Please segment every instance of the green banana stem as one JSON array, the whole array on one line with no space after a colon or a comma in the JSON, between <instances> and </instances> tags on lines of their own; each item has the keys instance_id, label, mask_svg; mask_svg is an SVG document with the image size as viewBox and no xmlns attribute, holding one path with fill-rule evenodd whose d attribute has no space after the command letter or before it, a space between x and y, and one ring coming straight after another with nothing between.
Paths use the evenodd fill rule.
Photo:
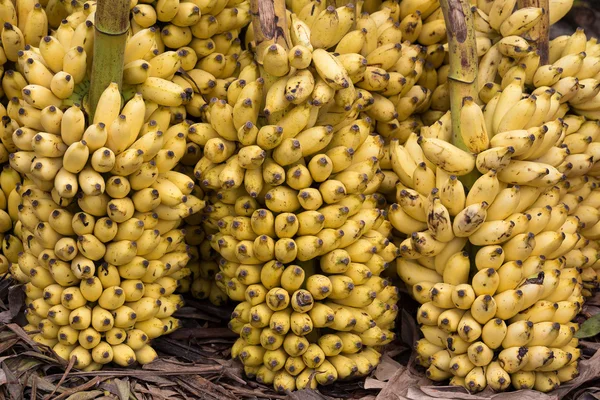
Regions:
<instances>
[{"instance_id":1,"label":"green banana stem","mask_svg":"<svg viewBox=\"0 0 600 400\"><path fill-rule=\"evenodd\" d=\"M95 18L95 29L93 55L93 62L91 74L91 85L89 93L89 104L88 113L92 122L95 110L101 95L111 82L117 82L121 87L124 63L124 55L129 25L129 0L103 0L97 2L97 6Z\"/></svg>"},{"instance_id":2,"label":"green banana stem","mask_svg":"<svg viewBox=\"0 0 600 400\"><path fill-rule=\"evenodd\" d=\"M276 42L287 50L291 47L291 41L287 24L287 17L285 0L250 0L250 6L254 36L255 48L255 53L259 64L262 64L262 59L265 47L266 48Z\"/></svg>"},{"instance_id":3,"label":"green banana stem","mask_svg":"<svg viewBox=\"0 0 600 400\"><path fill-rule=\"evenodd\" d=\"M470 97L478 100L477 80L478 72L478 62L475 31L473 17L469 0L444 0L440 2L446 26L449 49L449 64L448 83L449 87L453 138L453 144L465 151L469 152L462 138L461 132L460 113L464 97ZM463 185L470 188L479 175L478 170L472 172L460 178Z\"/></svg>"},{"instance_id":4,"label":"green banana stem","mask_svg":"<svg viewBox=\"0 0 600 400\"><path fill-rule=\"evenodd\" d=\"M537 7L542 9L543 13L539 22L529 31L523 35L525 39L534 42L540 56L540 65L547 65L549 62L549 0L518 0L518 8L533 7Z\"/></svg>"}]
</instances>

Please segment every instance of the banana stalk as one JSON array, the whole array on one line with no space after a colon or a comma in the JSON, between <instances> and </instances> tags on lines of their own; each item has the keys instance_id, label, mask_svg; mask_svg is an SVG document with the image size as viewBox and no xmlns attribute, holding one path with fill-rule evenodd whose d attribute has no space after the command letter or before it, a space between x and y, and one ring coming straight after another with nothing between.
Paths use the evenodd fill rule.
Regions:
<instances>
[{"instance_id":1,"label":"banana stalk","mask_svg":"<svg viewBox=\"0 0 600 400\"><path fill-rule=\"evenodd\" d=\"M279 44L286 50L292 47L287 24L286 5L284 0L251 0L250 5L255 42L255 52L258 63L262 65L262 60L264 49L273 44Z\"/></svg>"},{"instance_id":2,"label":"banana stalk","mask_svg":"<svg viewBox=\"0 0 600 400\"><path fill-rule=\"evenodd\" d=\"M477 81L478 69L478 63L475 31L472 13L470 9L470 0L442 0L440 3L447 29L449 49L449 70L448 77L452 120L453 144L463 150L469 151L462 138L461 131L460 114L463 98L468 97L478 99ZM478 171L474 171L461 177L462 183L469 189L478 176Z\"/></svg>"},{"instance_id":3,"label":"banana stalk","mask_svg":"<svg viewBox=\"0 0 600 400\"><path fill-rule=\"evenodd\" d=\"M94 113L100 97L104 90L111 82L115 82L121 87L124 63L124 54L129 26L129 12L130 0L104 0L98 2L95 16L94 59L91 75L91 85L89 93L89 108L90 120L93 120Z\"/></svg>"},{"instance_id":4,"label":"banana stalk","mask_svg":"<svg viewBox=\"0 0 600 400\"><path fill-rule=\"evenodd\" d=\"M525 39L535 43L535 45L539 52L540 56L540 65L547 65L549 62L549 0L518 0L518 8L533 7L541 8L544 12L540 20L530 31L523 35Z\"/></svg>"}]
</instances>

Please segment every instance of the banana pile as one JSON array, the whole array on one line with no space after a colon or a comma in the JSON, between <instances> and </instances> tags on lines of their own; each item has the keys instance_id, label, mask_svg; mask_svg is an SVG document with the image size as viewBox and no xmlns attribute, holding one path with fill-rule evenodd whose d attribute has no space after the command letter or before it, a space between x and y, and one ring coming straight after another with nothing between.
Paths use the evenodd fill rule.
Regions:
<instances>
[{"instance_id":1,"label":"banana pile","mask_svg":"<svg viewBox=\"0 0 600 400\"><path fill-rule=\"evenodd\" d=\"M7 205L9 221L15 235L4 235L3 248L11 275L25 285L28 323L24 330L33 332L32 340L50 347L65 360L75 357L75 368L94 371L111 362L121 366L149 363L157 356L149 341L180 328L180 321L171 316L184 302L177 289L190 290L192 270L186 266L199 255L186 244L186 231L181 228L184 218L199 214L204 207L203 194L186 173L186 165L194 165L194 145L186 140L194 124L186 120L186 104L193 98L193 91L169 81L185 59L180 51L176 60L155 48L159 42L153 35L149 51L141 52L149 33L155 34L155 28L140 31L128 40L128 57L139 57L146 65L147 79L124 91L125 101L116 84L110 84L102 94L93 120L89 121L77 101L82 99L92 60L95 3L72 3L66 18L47 36L55 9L47 14L38 3L22 20L19 13L26 8L26 3L14 10L10 1L0 4L1 14L6 19L2 33L3 53L15 70L5 70L1 86L9 102L4 113L1 140L9 162L0 175L0 183ZM21 30L17 21L27 21ZM57 8L64 4L48 2Z\"/></svg>"},{"instance_id":2,"label":"banana pile","mask_svg":"<svg viewBox=\"0 0 600 400\"><path fill-rule=\"evenodd\" d=\"M560 37L550 43L550 65L541 65L540 56L523 37L543 12L537 8L513 11L515 1L495 0L474 9L477 35L493 38L494 43L479 60L479 99L464 96L460 113L460 135L453 132L449 112L432 125L421 127L419 135L411 132L405 140L393 138L389 146L386 176L396 187L386 194L397 202L389 206L388 217L395 230L400 257L397 261L397 273L421 305L417 316L424 338L417 342L418 361L431 379L461 386L474 393L484 390L531 389L547 392L576 377L581 353L574 335L579 325L571 322L598 284L598 205L598 181L596 177L600 155L598 109L600 47L580 30L570 36ZM551 21L564 11L555 1L549 10ZM469 188L462 183L475 175Z\"/></svg>"},{"instance_id":3,"label":"banana pile","mask_svg":"<svg viewBox=\"0 0 600 400\"><path fill-rule=\"evenodd\" d=\"M313 1L297 14L288 10L291 44L289 51L281 42L265 46L261 62L243 61L224 95L208 98L211 93L201 93L208 102L202 109L204 123L198 124L188 138L202 148L203 156L193 168L199 185L207 195L208 206L204 209L203 228L217 257L202 249L198 269L203 277L192 284L192 291L205 298L214 291L209 278L215 276L215 285L237 304L229 325L240 337L231 352L244 363L246 374L281 391L328 385L338 380L367 375L380 361L379 348L396 337L392 330L397 313L398 290L382 275L399 252L391 240L391 224L384 220L386 201L378 192L384 177L378 161L383 157L385 138L373 132L378 124L394 122L399 116L395 103L415 92L422 93L422 110L428 110L428 90L416 84L422 74L409 68L425 64L425 48L416 44L399 45L404 30L408 33L410 24L401 25L398 5L391 2L379 12L362 13L351 5L331 7ZM336 26L334 38L319 30L329 21ZM250 28L245 40L249 48L259 51ZM434 53L441 65L444 53L440 44ZM397 70L407 68L406 78Z\"/></svg>"},{"instance_id":4,"label":"banana pile","mask_svg":"<svg viewBox=\"0 0 600 400\"><path fill-rule=\"evenodd\" d=\"M549 64L543 65L530 33L549 12L550 25L566 15L573 0L550 0L550 10L530 7L515 10L516 0L472 0L479 71L476 96L462 98L461 115L451 115L447 31L439 0L367 0L349 4L311 0L287 0L285 14L275 5L276 36L267 38L248 0L132 0L122 88L113 83L105 89L92 119L84 107L93 60L95 2L51 0L42 2L0 0L2 91L7 100L0 108L0 197L1 273L8 272L25 287L27 327L34 341L48 346L66 360L76 357L75 368L92 372L111 362L121 366L149 363L157 357L150 340L181 327L173 313L183 305L183 292L219 305L236 302L228 327L239 335L231 354L243 363L246 375L283 393L368 375L380 362L382 348L396 337L399 291L391 282L397 275L421 305L417 316L424 338L417 342L418 361L430 379L463 386L471 392L531 388L546 392L577 376L580 354L573 319L600 282L600 45L582 31L550 41Z\"/></svg>"}]
</instances>

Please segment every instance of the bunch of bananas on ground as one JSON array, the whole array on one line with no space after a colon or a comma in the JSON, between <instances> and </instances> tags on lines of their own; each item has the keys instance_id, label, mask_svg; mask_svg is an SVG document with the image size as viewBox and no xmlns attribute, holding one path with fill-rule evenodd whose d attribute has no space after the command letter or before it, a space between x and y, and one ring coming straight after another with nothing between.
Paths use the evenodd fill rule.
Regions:
<instances>
[{"instance_id":1,"label":"bunch of bananas on ground","mask_svg":"<svg viewBox=\"0 0 600 400\"><path fill-rule=\"evenodd\" d=\"M377 51L377 28L392 15L389 9L373 16L362 12L356 30L352 28L357 10L352 5L328 8L316 1L317 10L298 14L289 11L290 43L274 41L264 47L254 42L253 29L248 30L247 44L256 52L264 50L258 62L244 59L223 97L202 93L208 101L201 111L206 123L197 124L187 138L202 148L203 156L195 166L195 174L208 202L202 224L213 249L220 255L214 260L209 251L202 251L198 269L205 277L194 282L191 289L205 296L213 290L209 278L214 273L216 286L237 304L229 326L240 335L231 352L243 362L247 374L282 391L330 384L338 380L367 375L380 361L379 348L392 340L399 291L380 275L397 256L397 247L390 242L391 224L384 220L386 201L377 191L384 177L378 165L383 155L384 138L373 132L377 121L391 121L397 117L396 108L383 93L391 79L388 72L398 60L417 62L399 52L398 16L388 25L397 35ZM339 23L334 40L318 43L327 37L319 30L327 17ZM419 74L413 76L411 83L397 72L394 91L385 95L399 97L404 85L415 86ZM339 58L327 49L347 49ZM369 30L369 44L361 37Z\"/></svg>"},{"instance_id":2,"label":"bunch of bananas on ground","mask_svg":"<svg viewBox=\"0 0 600 400\"><path fill-rule=\"evenodd\" d=\"M598 239L595 235L598 218L598 181L594 172L600 159L599 125L595 101L600 90L597 62L600 48L581 31L550 42L549 65L541 65L540 55L523 36L536 24L526 22L539 18L542 10L524 9L513 11L515 1L495 0L473 10L478 34L488 33L494 42L479 60L478 98L463 97L459 115L446 114L432 125L421 127L419 135L412 133L404 140L392 140L388 152L396 204L389 206L388 217L396 231L400 255L396 272L408 286L414 298L422 304L417 315L424 338L417 343L418 362L427 368L427 377L478 392L489 386L496 391L527 388L547 392L576 377L581 353L573 336L579 326L572 321L597 285ZM452 119L459 119L460 132L453 132ZM484 20L492 27L487 31L482 28ZM554 22L552 4L549 17Z\"/></svg>"},{"instance_id":3,"label":"bunch of bananas on ground","mask_svg":"<svg viewBox=\"0 0 600 400\"><path fill-rule=\"evenodd\" d=\"M66 361L75 356L75 368L94 371L111 362L123 366L149 363L158 356L149 343L153 339L177 329L181 323L171 315L184 303L175 290L189 291L191 284L189 261L198 258L198 253L187 245L183 219L198 214L204 208L203 193L192 180L193 170L185 168L196 163L193 144L186 139L194 124L186 120L185 106L193 96L193 90L173 84L165 70L176 72L154 47L146 55L149 75L145 81L127 86L122 95L116 83L110 84L102 94L93 120L88 120L78 102L85 92L92 58L94 2L77 7L48 35L49 16L38 3L29 13L23 30L16 21L21 1L11 15L12 2L3 2L0 6L2 16L7 18L2 33L3 53L15 68L4 73L1 86L9 101L2 120L1 139L9 163L0 174L0 186L7 200L8 216L14 223L14 235L4 235L3 249L12 277L25 284L28 324L25 329L33 332L33 340L50 347ZM128 43L130 57L139 57L140 36L132 35ZM175 63L181 65L181 56Z\"/></svg>"}]
</instances>

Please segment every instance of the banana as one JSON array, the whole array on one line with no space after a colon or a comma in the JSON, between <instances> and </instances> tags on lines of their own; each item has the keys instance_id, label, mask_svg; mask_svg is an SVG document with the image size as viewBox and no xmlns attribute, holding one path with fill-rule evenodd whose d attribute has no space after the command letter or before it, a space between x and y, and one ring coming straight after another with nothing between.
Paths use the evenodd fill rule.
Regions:
<instances>
[{"instance_id":1,"label":"banana","mask_svg":"<svg viewBox=\"0 0 600 400\"><path fill-rule=\"evenodd\" d=\"M544 13L543 9L535 7L525 7L509 15L500 25L500 32L502 36L520 35L530 30L540 19Z\"/></svg>"},{"instance_id":2,"label":"banana","mask_svg":"<svg viewBox=\"0 0 600 400\"><path fill-rule=\"evenodd\" d=\"M349 87L350 83L350 79L345 69L339 60L323 49L315 49L313 52L313 63L320 77L332 87L337 90Z\"/></svg>"},{"instance_id":3,"label":"banana","mask_svg":"<svg viewBox=\"0 0 600 400\"><path fill-rule=\"evenodd\" d=\"M419 144L420 144L426 157L439 168L444 170L449 173L459 175L464 175L472 171L475 166L475 160L472 155L448 143L438 139L421 137L419 140Z\"/></svg>"},{"instance_id":4,"label":"banana","mask_svg":"<svg viewBox=\"0 0 600 400\"><path fill-rule=\"evenodd\" d=\"M460 133L463 141L469 151L476 154L487 149L490 143L482 110L474 101L472 97L465 97L462 101L462 107L460 113L460 120L461 128Z\"/></svg>"},{"instance_id":5,"label":"banana","mask_svg":"<svg viewBox=\"0 0 600 400\"><path fill-rule=\"evenodd\" d=\"M174 83L158 77L150 77L137 87L137 88L146 100L157 102L156 103L163 106L178 106L188 101L191 95L188 91L183 89L178 85Z\"/></svg>"}]
</instances>

